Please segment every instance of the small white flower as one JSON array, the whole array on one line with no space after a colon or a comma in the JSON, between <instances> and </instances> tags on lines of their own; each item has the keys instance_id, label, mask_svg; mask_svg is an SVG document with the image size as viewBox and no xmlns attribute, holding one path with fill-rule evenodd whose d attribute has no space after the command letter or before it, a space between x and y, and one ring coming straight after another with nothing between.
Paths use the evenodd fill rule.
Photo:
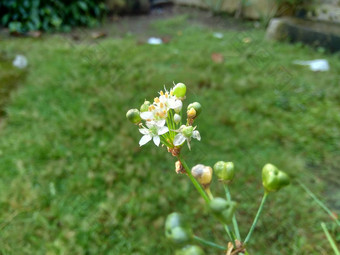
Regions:
<instances>
[{"instance_id":1,"label":"small white flower","mask_svg":"<svg viewBox=\"0 0 340 255\"><path fill-rule=\"evenodd\" d=\"M140 133L144 135L143 136L140 140L138 145L142 146L147 143L152 139L156 146L159 146L160 142L160 136L168 132L169 131L168 127L164 126L165 122L165 119L164 122L160 121L156 122L154 121L146 122L146 126L149 128L143 128L139 129Z\"/></svg>"},{"instance_id":2,"label":"small white flower","mask_svg":"<svg viewBox=\"0 0 340 255\"><path fill-rule=\"evenodd\" d=\"M191 149L190 144L191 138L194 138L200 141L201 139L201 137L199 131L195 130L196 127L182 125L178 130L174 130L174 131L179 132L174 138L173 144L176 146L178 146L182 145L186 140L189 148L190 149Z\"/></svg>"}]
</instances>

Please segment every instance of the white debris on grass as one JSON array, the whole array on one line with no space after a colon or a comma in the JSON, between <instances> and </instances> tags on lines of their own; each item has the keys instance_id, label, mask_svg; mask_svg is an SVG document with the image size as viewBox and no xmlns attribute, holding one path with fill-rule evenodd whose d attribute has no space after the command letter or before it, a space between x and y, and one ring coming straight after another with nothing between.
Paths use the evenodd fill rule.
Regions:
<instances>
[{"instance_id":1,"label":"white debris on grass","mask_svg":"<svg viewBox=\"0 0 340 255\"><path fill-rule=\"evenodd\" d=\"M27 58L25 56L21 55L16 55L16 56L12 63L13 65L14 66L18 68L22 69L26 67L27 67L28 63Z\"/></svg>"},{"instance_id":2,"label":"white debris on grass","mask_svg":"<svg viewBox=\"0 0 340 255\"><path fill-rule=\"evenodd\" d=\"M223 38L223 34L218 32L214 32L216 33L213 33L213 35L215 38L222 39Z\"/></svg>"},{"instance_id":3,"label":"white debris on grass","mask_svg":"<svg viewBox=\"0 0 340 255\"><path fill-rule=\"evenodd\" d=\"M318 59L314 60L306 61L301 61L297 60L293 62L295 64L307 66L309 66L310 70L315 71L329 71L330 67L328 61L325 59Z\"/></svg>"},{"instance_id":4,"label":"white debris on grass","mask_svg":"<svg viewBox=\"0 0 340 255\"><path fill-rule=\"evenodd\" d=\"M163 43L162 39L161 38L151 37L148 39L148 44L155 45L159 45Z\"/></svg>"}]
</instances>

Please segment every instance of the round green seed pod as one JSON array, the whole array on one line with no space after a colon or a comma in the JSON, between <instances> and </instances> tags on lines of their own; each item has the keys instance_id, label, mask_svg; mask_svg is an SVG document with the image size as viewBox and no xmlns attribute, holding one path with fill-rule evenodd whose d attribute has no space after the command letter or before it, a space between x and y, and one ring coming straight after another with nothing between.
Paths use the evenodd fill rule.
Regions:
<instances>
[{"instance_id":1,"label":"round green seed pod","mask_svg":"<svg viewBox=\"0 0 340 255\"><path fill-rule=\"evenodd\" d=\"M187 108L187 110L190 110L192 107L196 112L196 117L201 113L202 109L202 107L200 103L196 102L189 104Z\"/></svg>"},{"instance_id":2,"label":"round green seed pod","mask_svg":"<svg viewBox=\"0 0 340 255\"><path fill-rule=\"evenodd\" d=\"M176 97L181 98L185 97L186 93L186 85L182 83L177 83L173 89L173 93Z\"/></svg>"},{"instance_id":3,"label":"round green seed pod","mask_svg":"<svg viewBox=\"0 0 340 255\"><path fill-rule=\"evenodd\" d=\"M286 186L290 183L290 181L289 177L285 172L281 171L275 166L271 164L267 164L263 167L262 172L262 179L263 185L266 191L269 192L273 192L277 191Z\"/></svg>"},{"instance_id":4,"label":"round green seed pod","mask_svg":"<svg viewBox=\"0 0 340 255\"><path fill-rule=\"evenodd\" d=\"M175 244L180 245L184 245L188 243L192 238L192 234L190 230L186 228L179 226L171 229L170 234L166 236L167 238Z\"/></svg>"},{"instance_id":5,"label":"round green seed pod","mask_svg":"<svg viewBox=\"0 0 340 255\"><path fill-rule=\"evenodd\" d=\"M165 234L166 236L171 235L171 230L176 227L179 227L184 225L184 222L182 214L176 212L172 212L174 213L169 214L166 219L165 224Z\"/></svg>"},{"instance_id":6,"label":"round green seed pod","mask_svg":"<svg viewBox=\"0 0 340 255\"><path fill-rule=\"evenodd\" d=\"M128 120L135 124L137 124L141 122L141 119L139 111L136 109L131 109L127 112L126 116Z\"/></svg>"},{"instance_id":7,"label":"round green seed pod","mask_svg":"<svg viewBox=\"0 0 340 255\"><path fill-rule=\"evenodd\" d=\"M217 176L219 180L225 182L229 182L233 180L235 173L234 166L233 162L229 162L220 161L216 162L213 169L214 169L214 172Z\"/></svg>"},{"instance_id":8,"label":"round green seed pod","mask_svg":"<svg viewBox=\"0 0 340 255\"><path fill-rule=\"evenodd\" d=\"M232 218L235 212L236 208L236 202L232 201L228 201L225 199L217 197L210 201L209 206L210 209L215 217L216 217L222 222L225 224L229 224L232 220Z\"/></svg>"},{"instance_id":9,"label":"round green seed pod","mask_svg":"<svg viewBox=\"0 0 340 255\"><path fill-rule=\"evenodd\" d=\"M180 250L176 251L175 255L203 255L205 254L203 250L198 246L194 245L188 245L186 246Z\"/></svg>"}]
</instances>

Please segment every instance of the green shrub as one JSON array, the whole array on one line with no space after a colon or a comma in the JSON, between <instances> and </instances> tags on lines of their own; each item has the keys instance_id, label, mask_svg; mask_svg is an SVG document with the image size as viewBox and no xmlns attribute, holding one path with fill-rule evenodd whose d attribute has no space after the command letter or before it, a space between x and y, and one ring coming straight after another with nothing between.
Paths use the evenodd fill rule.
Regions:
<instances>
[{"instance_id":1,"label":"green shrub","mask_svg":"<svg viewBox=\"0 0 340 255\"><path fill-rule=\"evenodd\" d=\"M50 1L44 0L8 0L4 1L0 1L0 14L1 18L0 22L3 26L8 27L11 32L15 32L24 33L31 30L53 31L60 30L66 31L75 26L92 26L97 24L102 17L105 11L105 6L102 0L54 0Z\"/></svg>"}]
</instances>

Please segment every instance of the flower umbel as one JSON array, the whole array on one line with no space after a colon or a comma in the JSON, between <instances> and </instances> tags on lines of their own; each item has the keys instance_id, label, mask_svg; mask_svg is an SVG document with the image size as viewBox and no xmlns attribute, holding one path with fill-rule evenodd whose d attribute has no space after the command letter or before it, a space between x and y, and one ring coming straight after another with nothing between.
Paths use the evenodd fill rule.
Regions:
<instances>
[{"instance_id":1,"label":"flower umbel","mask_svg":"<svg viewBox=\"0 0 340 255\"><path fill-rule=\"evenodd\" d=\"M139 126L139 130L143 135L139 142L140 147L152 140L157 147L161 143L166 146L173 156L177 157L180 152L182 144L186 141L190 150L190 143L192 138L199 140L201 139L199 132L192 125L193 121L189 122L187 121L186 125L182 125L182 120L194 119L198 114L195 113L195 117L187 114L187 118L182 116L183 100L184 102L186 91L186 86L182 83L178 83L169 91L165 89L159 92L159 96L155 97L153 101L147 101L146 99L140 107L140 112L136 109L128 110L127 117L130 121ZM200 111L199 104L196 102L192 104L191 103L189 108L193 111Z\"/></svg>"}]
</instances>

